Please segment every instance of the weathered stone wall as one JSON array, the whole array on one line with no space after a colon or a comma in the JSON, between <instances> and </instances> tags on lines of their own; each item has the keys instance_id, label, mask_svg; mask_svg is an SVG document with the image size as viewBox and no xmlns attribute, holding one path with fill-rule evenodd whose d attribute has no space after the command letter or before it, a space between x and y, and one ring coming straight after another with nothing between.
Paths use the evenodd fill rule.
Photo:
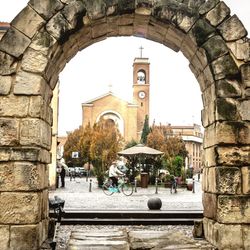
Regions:
<instances>
[{"instance_id":1,"label":"weathered stone wall","mask_svg":"<svg viewBox=\"0 0 250 250\"><path fill-rule=\"evenodd\" d=\"M203 185L204 225L206 238L221 249L248 249L250 245L249 239L250 233L250 142L249 138L250 118L250 45L247 32L237 16L230 14L230 9L220 0L108 0L96 0L92 1L82 0L30 0L27 7L12 21L11 27L0 42L0 199L1 206L0 211L0 240L2 249L38 249L46 235L48 216L48 177L47 165L50 161L52 110L50 106L52 91L56 86L59 73L77 52L94 43L112 36L140 36L161 43L177 52L181 51L190 63L190 69L196 77L202 92L203 104L202 119L205 130L204 150L205 154L205 164Z\"/></svg>"}]
</instances>

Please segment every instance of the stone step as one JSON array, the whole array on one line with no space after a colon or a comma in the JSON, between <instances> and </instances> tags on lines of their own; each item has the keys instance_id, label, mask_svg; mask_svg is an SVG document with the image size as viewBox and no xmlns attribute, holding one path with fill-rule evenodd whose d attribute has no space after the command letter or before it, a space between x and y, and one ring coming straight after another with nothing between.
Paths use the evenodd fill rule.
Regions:
<instances>
[{"instance_id":1,"label":"stone step","mask_svg":"<svg viewBox=\"0 0 250 250\"><path fill-rule=\"evenodd\" d=\"M72 231L68 245L68 250L76 250L80 249L89 250L129 250L129 245L128 241L127 232L126 232L122 230L112 230L108 229L107 231L99 230L83 231L85 230L76 230Z\"/></svg>"},{"instance_id":2,"label":"stone step","mask_svg":"<svg viewBox=\"0 0 250 250\"><path fill-rule=\"evenodd\" d=\"M211 250L216 249L204 240L196 240L193 238L186 236L183 232L175 231L169 231L135 230L127 231L119 229L112 230L108 229L106 231L102 230L89 230L91 231L76 230L72 231L71 234L67 250L133 250L147 249L160 250L195 250L200 249L207 250Z\"/></svg>"}]
</instances>

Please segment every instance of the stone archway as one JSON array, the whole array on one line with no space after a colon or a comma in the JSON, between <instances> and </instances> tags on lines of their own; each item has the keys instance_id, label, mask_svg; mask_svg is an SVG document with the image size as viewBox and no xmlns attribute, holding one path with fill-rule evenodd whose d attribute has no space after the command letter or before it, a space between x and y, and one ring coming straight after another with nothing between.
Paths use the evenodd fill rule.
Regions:
<instances>
[{"instance_id":1,"label":"stone archway","mask_svg":"<svg viewBox=\"0 0 250 250\"><path fill-rule=\"evenodd\" d=\"M74 1L62 0L31 0L28 5L13 21L10 28L0 43L0 180L0 239L2 249L38 249L46 237L48 222L48 164L50 159L52 112L50 105L53 90L57 83L59 73L70 59L79 51L94 43L112 36L140 36L161 43L177 52L181 51L190 63L190 68L196 77L202 92L204 108L202 114L202 119L205 130L205 138L204 142L205 160L203 194L204 214L204 228L206 238L220 249L246 249L250 247L250 133L250 71L249 42L245 28L235 15L231 16L229 8L218 0L189 0L185 1L175 0L164 1L142 0L131 1L125 0L96 0L92 1L78 0Z\"/></svg>"},{"instance_id":2,"label":"stone archway","mask_svg":"<svg viewBox=\"0 0 250 250\"><path fill-rule=\"evenodd\" d=\"M113 110L107 110L103 112L97 117L96 123L97 122L102 118L105 120L111 120L117 125L120 132L123 137L124 135L124 120L121 115L117 112Z\"/></svg>"}]
</instances>

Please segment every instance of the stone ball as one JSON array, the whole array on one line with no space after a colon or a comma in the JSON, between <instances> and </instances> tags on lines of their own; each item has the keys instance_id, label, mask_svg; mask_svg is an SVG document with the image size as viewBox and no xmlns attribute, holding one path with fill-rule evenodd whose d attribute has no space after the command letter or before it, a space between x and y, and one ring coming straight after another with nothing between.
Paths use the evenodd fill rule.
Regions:
<instances>
[{"instance_id":1,"label":"stone ball","mask_svg":"<svg viewBox=\"0 0 250 250\"><path fill-rule=\"evenodd\" d=\"M149 199L147 204L149 209L152 210L157 210L161 209L162 205L162 202L160 198L151 198Z\"/></svg>"}]
</instances>

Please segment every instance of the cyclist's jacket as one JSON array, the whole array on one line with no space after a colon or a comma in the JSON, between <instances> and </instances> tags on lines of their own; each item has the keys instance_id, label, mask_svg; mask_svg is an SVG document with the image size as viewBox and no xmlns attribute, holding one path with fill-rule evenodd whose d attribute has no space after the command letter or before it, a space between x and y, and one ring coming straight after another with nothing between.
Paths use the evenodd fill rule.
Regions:
<instances>
[{"instance_id":1,"label":"cyclist's jacket","mask_svg":"<svg viewBox=\"0 0 250 250\"><path fill-rule=\"evenodd\" d=\"M109 177L118 177L119 175L123 175L123 173L118 169L116 165L112 164L109 169Z\"/></svg>"}]
</instances>

